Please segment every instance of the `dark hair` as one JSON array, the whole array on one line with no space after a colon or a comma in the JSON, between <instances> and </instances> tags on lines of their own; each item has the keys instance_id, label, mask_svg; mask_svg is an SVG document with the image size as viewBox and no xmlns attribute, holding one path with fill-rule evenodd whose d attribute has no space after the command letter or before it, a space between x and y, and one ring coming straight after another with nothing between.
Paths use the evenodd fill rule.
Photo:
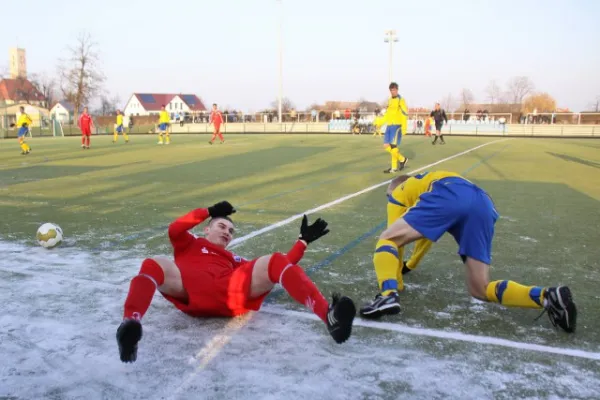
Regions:
<instances>
[{"instance_id":1,"label":"dark hair","mask_svg":"<svg viewBox=\"0 0 600 400\"><path fill-rule=\"evenodd\" d=\"M398 89L398 84L396 82L392 82L391 84L390 82L389 89L394 89L392 88Z\"/></svg>"},{"instance_id":2,"label":"dark hair","mask_svg":"<svg viewBox=\"0 0 600 400\"><path fill-rule=\"evenodd\" d=\"M223 219L227 220L233 224L234 224L233 220L229 217L228 216L224 216L222 217L214 217L209 220L209 225L212 225L213 221L220 220L218 219Z\"/></svg>"},{"instance_id":3,"label":"dark hair","mask_svg":"<svg viewBox=\"0 0 600 400\"><path fill-rule=\"evenodd\" d=\"M217 106L217 104L215 103L211 104L214 106Z\"/></svg>"}]
</instances>

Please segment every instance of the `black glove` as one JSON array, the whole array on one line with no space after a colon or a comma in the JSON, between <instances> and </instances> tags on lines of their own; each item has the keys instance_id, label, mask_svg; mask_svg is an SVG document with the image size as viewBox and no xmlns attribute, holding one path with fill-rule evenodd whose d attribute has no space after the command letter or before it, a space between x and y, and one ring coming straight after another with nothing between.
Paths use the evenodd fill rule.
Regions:
<instances>
[{"instance_id":1,"label":"black glove","mask_svg":"<svg viewBox=\"0 0 600 400\"><path fill-rule=\"evenodd\" d=\"M209 215L213 218L220 217L226 217L236 212L235 208L227 201L221 201L208 208Z\"/></svg>"},{"instance_id":2,"label":"black glove","mask_svg":"<svg viewBox=\"0 0 600 400\"><path fill-rule=\"evenodd\" d=\"M312 225L308 225L308 220L306 215L304 215L301 226L299 239L304 241L309 244L330 232L327 228L328 223L320 218L318 218Z\"/></svg>"}]
</instances>

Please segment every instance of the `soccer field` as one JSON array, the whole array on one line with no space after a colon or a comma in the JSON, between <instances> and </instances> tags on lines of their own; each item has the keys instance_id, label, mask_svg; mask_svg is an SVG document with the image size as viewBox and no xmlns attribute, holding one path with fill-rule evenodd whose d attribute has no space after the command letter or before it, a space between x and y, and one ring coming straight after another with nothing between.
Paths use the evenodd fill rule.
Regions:
<instances>
[{"instance_id":1,"label":"soccer field","mask_svg":"<svg viewBox=\"0 0 600 400\"><path fill-rule=\"evenodd\" d=\"M570 285L579 311L578 331L571 336L553 328L546 315L536 321L538 310L511 309L470 299L467 293L464 270L453 237L446 235L428 252L418 269L405 276L406 288L400 295L402 313L374 322L356 319L352 338L342 346L334 343L323 324L277 288L269 297L263 310L237 319L194 319L182 314L158 294L143 321L144 329L136 364L120 363L115 336L128 286L144 257L171 253L166 228L172 220L192 209L228 199L239 211L233 216L238 229L235 252L249 258L277 251L287 252L297 238L302 212L317 208L310 218L322 217L330 223L331 234L312 244L301 263L326 296L340 291L362 306L378 292L371 257L385 218L385 185L389 156L382 148L380 137L331 135L229 135L225 145L208 145L208 135L174 135L170 146L156 146L156 136L131 136L131 143L111 143L112 136L92 137L92 150L81 150L78 138L29 139L33 152L23 157L15 140L0 141L0 355L0 399L461 399L600 399L600 206L600 141L568 139L522 139L447 137L447 144L433 146L422 136L405 136L400 150L410 159L406 172L442 169L461 173L491 193L501 217L496 224L491 279L509 279L532 285ZM35 230L44 222L58 223L66 234L62 246L49 251L36 245Z\"/></svg>"}]
</instances>

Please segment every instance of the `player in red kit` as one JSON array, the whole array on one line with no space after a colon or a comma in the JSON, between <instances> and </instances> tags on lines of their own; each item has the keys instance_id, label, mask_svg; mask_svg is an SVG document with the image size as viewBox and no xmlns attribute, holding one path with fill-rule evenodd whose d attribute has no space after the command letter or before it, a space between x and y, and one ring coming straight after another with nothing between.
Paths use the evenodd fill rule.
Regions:
<instances>
[{"instance_id":1,"label":"player in red kit","mask_svg":"<svg viewBox=\"0 0 600 400\"><path fill-rule=\"evenodd\" d=\"M276 253L251 260L244 259L226 249L234 235L234 225L229 216L236 211L230 203L224 201L207 208L196 209L172 222L168 230L170 240L174 250L174 261L164 257L147 258L143 261L138 275L132 279L124 307L124 318L116 333L120 357L123 362L134 362L137 358L137 345L142 336L141 320L148 309L156 289L178 309L193 317L232 317L245 314L252 310L259 310L264 300L278 282L293 299L309 308L325 323L330 334L337 343L344 343L350 336L356 311L355 304L351 299L334 294L332 304L328 302L298 264L304 253L307 245L328 233L327 223L319 218L310 226L305 215L302 221L299 239L287 254ZM198 238L187 231L211 217L204 230L205 238Z\"/></svg>"},{"instance_id":2,"label":"player in red kit","mask_svg":"<svg viewBox=\"0 0 600 400\"><path fill-rule=\"evenodd\" d=\"M218 136L221 142L221 144L225 142L222 134L220 131L220 127L223 122L223 117L221 112L217 108L217 104L213 104L213 108L211 112L210 117L209 124L212 123L214 127L214 132L209 144L213 144L214 140Z\"/></svg>"},{"instance_id":3,"label":"player in red kit","mask_svg":"<svg viewBox=\"0 0 600 400\"><path fill-rule=\"evenodd\" d=\"M85 107L78 121L78 125L81 131L82 135L82 149L90 149L90 138L92 130L94 127L93 121L91 115L89 115L87 106Z\"/></svg>"}]
</instances>

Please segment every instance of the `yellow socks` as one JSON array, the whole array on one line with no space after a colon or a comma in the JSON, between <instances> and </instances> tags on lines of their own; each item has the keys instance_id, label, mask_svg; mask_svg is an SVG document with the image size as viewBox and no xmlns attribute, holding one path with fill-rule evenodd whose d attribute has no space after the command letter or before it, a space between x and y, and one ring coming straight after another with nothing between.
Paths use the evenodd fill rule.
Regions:
<instances>
[{"instance_id":1,"label":"yellow socks","mask_svg":"<svg viewBox=\"0 0 600 400\"><path fill-rule=\"evenodd\" d=\"M545 292L545 288L537 286L525 286L513 281L505 280L500 281L494 281L489 283L486 289L486 296L488 301L499 303L508 307L538 308L543 308L543 300Z\"/></svg>"},{"instance_id":2,"label":"yellow socks","mask_svg":"<svg viewBox=\"0 0 600 400\"><path fill-rule=\"evenodd\" d=\"M402 290L403 284L400 273L400 281L398 278L398 271L400 268L398 249L397 245L392 241L381 239L377 243L375 253L373 259L375 270L377 277L380 290L383 295L387 295L392 292Z\"/></svg>"}]
</instances>

